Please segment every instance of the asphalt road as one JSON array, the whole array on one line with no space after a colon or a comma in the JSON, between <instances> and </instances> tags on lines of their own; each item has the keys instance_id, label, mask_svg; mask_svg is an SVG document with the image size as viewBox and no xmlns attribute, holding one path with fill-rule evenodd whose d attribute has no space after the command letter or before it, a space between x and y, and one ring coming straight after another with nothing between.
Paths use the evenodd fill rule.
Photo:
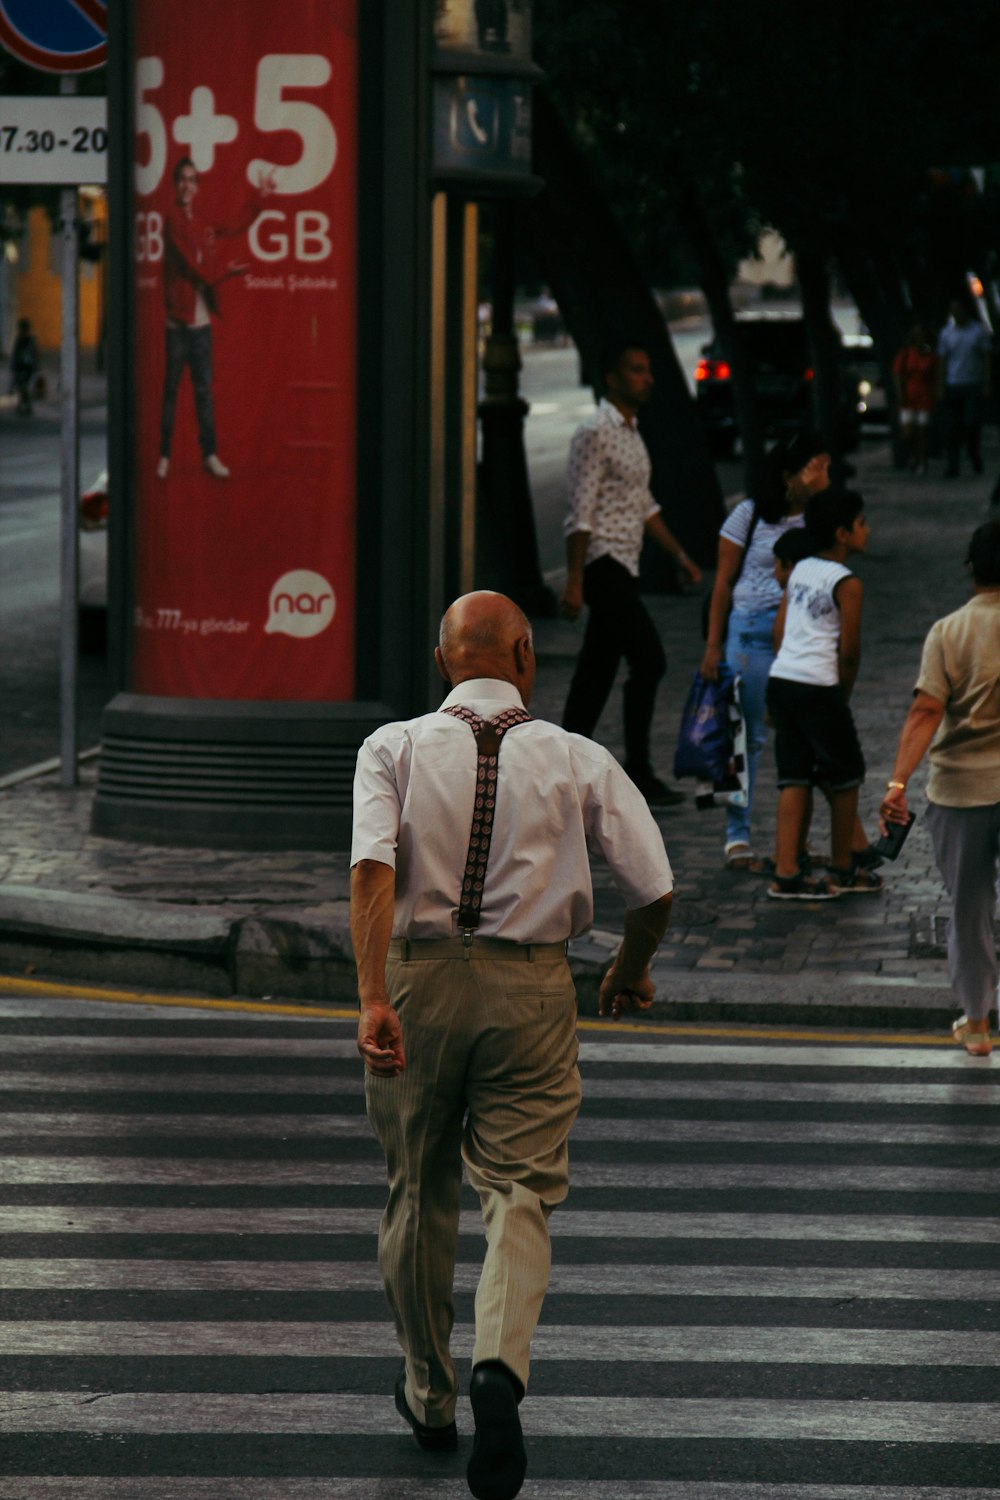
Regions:
<instances>
[{"instance_id":1,"label":"asphalt road","mask_svg":"<svg viewBox=\"0 0 1000 1500\"><path fill-rule=\"evenodd\" d=\"M554 1268L523 1414L529 1459L526 1500L974 1500L999 1494L1000 1294L997 1072L946 1044L633 1029L583 1023L580 1040L585 1103L573 1136L571 1197L553 1216ZM352 1020L65 1000L6 981L0 999L0 1234L0 1497L153 1500L388 1500L463 1495L471 1426L467 1402L459 1402L460 1452L433 1460L419 1451L392 1409L391 1390L399 1356L376 1270L376 1231L385 1193L382 1161L366 1122ZM468 1377L473 1294L483 1245L478 1205L466 1194L458 1254L455 1348L463 1381Z\"/></svg>"},{"instance_id":2,"label":"asphalt road","mask_svg":"<svg viewBox=\"0 0 1000 1500\"><path fill-rule=\"evenodd\" d=\"M39 406L33 418L19 418L12 410L0 410L0 702L0 777L48 759L59 754L59 421L55 405ZM101 710L110 696L104 657L83 655L79 672L79 741L81 750L99 742ZM106 464L106 407L94 407L81 412L80 472L82 485L89 484Z\"/></svg>"}]
</instances>

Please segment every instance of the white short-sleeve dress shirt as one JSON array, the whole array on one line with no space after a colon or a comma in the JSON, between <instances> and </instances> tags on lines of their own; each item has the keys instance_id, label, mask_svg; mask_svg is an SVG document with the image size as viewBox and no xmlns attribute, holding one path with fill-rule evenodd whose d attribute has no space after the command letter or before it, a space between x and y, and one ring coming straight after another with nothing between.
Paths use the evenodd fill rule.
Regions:
<instances>
[{"instance_id":1,"label":"white short-sleeve dress shirt","mask_svg":"<svg viewBox=\"0 0 1000 1500\"><path fill-rule=\"evenodd\" d=\"M611 755L596 743L541 719L509 729L500 746L496 812L478 934L524 944L562 941L587 931L594 917L588 849L603 855L629 908L646 906L672 890L672 874L660 831L641 794ZM360 748L355 779L352 865L368 858L396 868L394 936L417 940L458 936L457 918L473 811L477 754L475 738L468 724L439 711L379 728ZM496 679L472 679L451 692L441 707L461 704L487 720L523 702L514 685Z\"/></svg>"},{"instance_id":2,"label":"white short-sleeve dress shirt","mask_svg":"<svg viewBox=\"0 0 1000 1500\"><path fill-rule=\"evenodd\" d=\"M614 404L602 398L596 411L584 420L572 437L568 468L568 508L564 526L565 536L580 532L590 532L585 564L609 554L637 578L645 522L661 510L650 492L651 459L638 428L630 425Z\"/></svg>"}]
</instances>

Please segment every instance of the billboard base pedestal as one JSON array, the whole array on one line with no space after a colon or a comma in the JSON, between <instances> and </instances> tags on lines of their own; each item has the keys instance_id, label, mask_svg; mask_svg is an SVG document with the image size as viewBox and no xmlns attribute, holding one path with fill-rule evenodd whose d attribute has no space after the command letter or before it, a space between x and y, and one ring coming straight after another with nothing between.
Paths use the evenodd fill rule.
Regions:
<instances>
[{"instance_id":1,"label":"billboard base pedestal","mask_svg":"<svg viewBox=\"0 0 1000 1500\"><path fill-rule=\"evenodd\" d=\"M395 714L382 704L202 701L119 693L104 711L100 772L91 825L94 834L159 845L251 850L308 849L344 850L350 845L353 777L357 751L363 739Z\"/></svg>"}]
</instances>

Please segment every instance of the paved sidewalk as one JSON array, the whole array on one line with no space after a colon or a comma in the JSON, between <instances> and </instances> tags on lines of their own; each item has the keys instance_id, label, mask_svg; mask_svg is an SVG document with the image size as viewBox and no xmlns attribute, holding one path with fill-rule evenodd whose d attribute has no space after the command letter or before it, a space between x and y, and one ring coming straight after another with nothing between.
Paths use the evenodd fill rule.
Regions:
<instances>
[{"instance_id":1,"label":"paved sidewalk","mask_svg":"<svg viewBox=\"0 0 1000 1500\"><path fill-rule=\"evenodd\" d=\"M49 776L0 792L0 965L11 972L249 995L344 1001L354 999L347 922L347 853L232 853L139 846L91 836L88 828L97 767L89 764L80 787L67 793ZM655 965L660 1017L942 1028L953 1012L942 958L948 908L921 816L924 769L914 783L918 822L897 865L885 867L885 893L824 903L779 905L766 899L766 880L722 868L722 811L698 812L691 801L659 816L677 882L672 928ZM986 446L987 475L954 481L895 474L887 444L867 441L854 482L865 495L872 532L868 554L857 563L866 588L863 664L854 702L870 773L860 809L870 833L930 622L963 602L969 591L962 560L968 535L988 515L988 499L1000 454L992 430ZM681 705L701 652L698 599L656 596L649 601L669 655L669 674L659 696L656 734L660 772L669 776ZM571 947L583 1012L594 1011L598 978L621 934L621 904L604 870L596 869L596 929ZM539 670L534 712L558 721L581 633L579 625L540 620L535 627ZM755 838L761 854L772 850L776 796L771 748L762 760L755 812ZM598 734L618 754L620 694L615 693ZM817 811L812 847L828 849L826 806Z\"/></svg>"},{"instance_id":2,"label":"paved sidewalk","mask_svg":"<svg viewBox=\"0 0 1000 1500\"><path fill-rule=\"evenodd\" d=\"M79 399L81 410L104 406L107 399L106 375L99 370L96 351L92 349L79 350ZM58 415L60 404L60 373L61 359L59 351L48 350L41 353L39 372L45 378L45 395L34 400L34 414L51 417ZM9 369L5 362L0 368L0 411L16 414L17 396L9 390Z\"/></svg>"}]
</instances>

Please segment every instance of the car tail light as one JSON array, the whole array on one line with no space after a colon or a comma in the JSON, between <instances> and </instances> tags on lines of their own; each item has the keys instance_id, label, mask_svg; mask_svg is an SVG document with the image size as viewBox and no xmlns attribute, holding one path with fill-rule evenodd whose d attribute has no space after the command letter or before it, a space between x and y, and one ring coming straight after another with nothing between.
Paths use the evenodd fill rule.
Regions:
<instances>
[{"instance_id":1,"label":"car tail light","mask_svg":"<svg viewBox=\"0 0 1000 1500\"><path fill-rule=\"evenodd\" d=\"M814 373L813 369L807 367L804 372L804 378L806 382L812 381L814 377Z\"/></svg>"},{"instance_id":2,"label":"car tail light","mask_svg":"<svg viewBox=\"0 0 1000 1500\"><path fill-rule=\"evenodd\" d=\"M95 528L108 520L109 506L107 491L103 488L94 488L82 494L80 500L81 519L86 527Z\"/></svg>"},{"instance_id":3,"label":"car tail light","mask_svg":"<svg viewBox=\"0 0 1000 1500\"><path fill-rule=\"evenodd\" d=\"M725 361L701 358L695 368L694 377L696 381L711 379L722 381L727 381L731 379L731 368Z\"/></svg>"}]
</instances>

